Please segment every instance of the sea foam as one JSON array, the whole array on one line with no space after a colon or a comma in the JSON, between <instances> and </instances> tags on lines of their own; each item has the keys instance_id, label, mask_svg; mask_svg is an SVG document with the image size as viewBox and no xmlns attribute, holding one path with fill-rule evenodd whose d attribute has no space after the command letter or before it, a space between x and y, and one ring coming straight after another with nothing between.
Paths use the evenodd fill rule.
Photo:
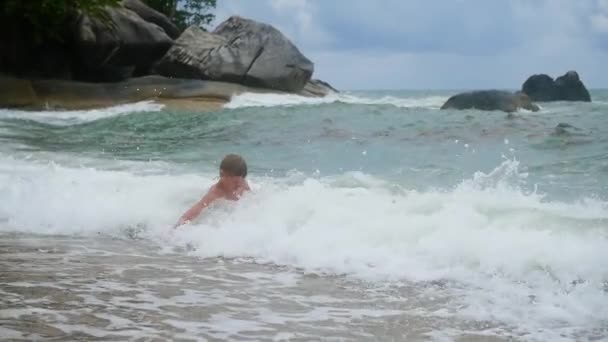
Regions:
<instances>
[{"instance_id":1,"label":"sea foam","mask_svg":"<svg viewBox=\"0 0 608 342\"><path fill-rule=\"evenodd\" d=\"M225 105L225 108L265 107L284 106L318 105L335 103L339 103L363 105L389 105L401 108L423 108L436 109L440 108L447 98L443 96L411 97L406 97L384 96L376 98L359 96L348 93L331 94L324 97L308 97L291 94L264 94L244 93L233 97L230 102Z\"/></svg>"},{"instance_id":2,"label":"sea foam","mask_svg":"<svg viewBox=\"0 0 608 342\"><path fill-rule=\"evenodd\" d=\"M139 112L159 111L165 106L151 101L138 102L97 109L83 110L57 110L35 111L27 111L11 109L0 109L0 119L23 119L56 125L70 125L94 121L100 119Z\"/></svg>"},{"instance_id":3,"label":"sea foam","mask_svg":"<svg viewBox=\"0 0 608 342\"><path fill-rule=\"evenodd\" d=\"M513 185L512 177L519 177L517 161L509 160L487 173L480 172L450 189L416 192L357 172L328 177L308 177L296 182L287 178L252 178L253 191L237 202L221 202L214 206L198 221L174 231L170 228L179 215L201 196L215 179L213 175L134 174L128 171L112 171L3 159L0 163L0 229L4 231L32 232L46 234L102 234L146 237L156 244L189 245L193 256L235 258L290 267L309 273L344 275L365 281L380 282L448 283L446 290L455 298L446 312L478 320L498 320L527 331L538 329L558 329L562 322L567 322L570 329L584 329L596 326L608 317L606 286L608 279L608 204L600 200L583 198L571 203L545 200L541 194L524 191Z\"/></svg>"}]
</instances>

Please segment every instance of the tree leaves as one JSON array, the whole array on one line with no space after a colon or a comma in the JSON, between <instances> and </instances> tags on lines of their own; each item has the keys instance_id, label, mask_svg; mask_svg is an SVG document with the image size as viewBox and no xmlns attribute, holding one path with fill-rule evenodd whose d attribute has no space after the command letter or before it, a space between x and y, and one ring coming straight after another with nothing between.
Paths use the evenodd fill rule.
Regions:
<instances>
[{"instance_id":1,"label":"tree leaves","mask_svg":"<svg viewBox=\"0 0 608 342\"><path fill-rule=\"evenodd\" d=\"M209 12L216 7L217 0L144 0L149 6L164 14L182 31L192 25L198 26L204 29L215 17L215 15Z\"/></svg>"},{"instance_id":2,"label":"tree leaves","mask_svg":"<svg viewBox=\"0 0 608 342\"><path fill-rule=\"evenodd\" d=\"M31 32L35 41L41 41L48 39L62 40L63 34L66 27L66 22L79 13L83 13L93 18L99 19L106 24L111 24L111 19L106 9L109 6L117 6L120 0L29 0L25 1L21 0L5 0L5 4L0 10L0 21L11 21L17 18L23 18L26 24L30 26L27 31Z\"/></svg>"}]
</instances>

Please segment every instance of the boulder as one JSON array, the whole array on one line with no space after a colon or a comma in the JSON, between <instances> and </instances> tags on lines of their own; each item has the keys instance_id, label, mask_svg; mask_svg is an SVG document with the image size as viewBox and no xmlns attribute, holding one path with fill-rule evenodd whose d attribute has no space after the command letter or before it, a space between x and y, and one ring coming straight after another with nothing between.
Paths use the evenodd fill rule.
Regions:
<instances>
[{"instance_id":1,"label":"boulder","mask_svg":"<svg viewBox=\"0 0 608 342\"><path fill-rule=\"evenodd\" d=\"M508 113L517 111L521 108L533 111L538 111L539 107L532 103L529 97L525 94L520 92L514 93L496 90L483 90L461 93L450 97L443 105L440 109L463 109L496 110L500 110Z\"/></svg>"},{"instance_id":2,"label":"boulder","mask_svg":"<svg viewBox=\"0 0 608 342\"><path fill-rule=\"evenodd\" d=\"M7 18L0 8L0 73L25 78L59 78L68 79L72 77L72 68L73 60L70 47L67 38L61 41L49 39L35 40L36 28L24 18L16 17ZM68 37L70 30L66 23L65 30L56 34Z\"/></svg>"},{"instance_id":3,"label":"boulder","mask_svg":"<svg viewBox=\"0 0 608 342\"><path fill-rule=\"evenodd\" d=\"M340 92L337 90L328 83L324 81L317 79L311 79L305 86L298 94L300 95L312 97L322 97L330 94L334 94Z\"/></svg>"},{"instance_id":4,"label":"boulder","mask_svg":"<svg viewBox=\"0 0 608 342\"><path fill-rule=\"evenodd\" d=\"M73 49L78 63L76 67L75 78L80 80L95 81L118 81L130 77L134 68L147 68L162 57L174 42L161 27L153 23L148 22L143 19L135 12L127 8L119 7L107 9L112 22L109 25L85 15L80 15L75 30L74 45Z\"/></svg>"},{"instance_id":5,"label":"boulder","mask_svg":"<svg viewBox=\"0 0 608 342\"><path fill-rule=\"evenodd\" d=\"M168 36L173 39L177 39L181 33L179 29L176 25L172 23L170 19L163 14L149 7L145 4L138 0L123 0L122 5L126 8L138 14L141 18L150 23L154 23L163 29Z\"/></svg>"},{"instance_id":6,"label":"boulder","mask_svg":"<svg viewBox=\"0 0 608 342\"><path fill-rule=\"evenodd\" d=\"M239 17L234 15L221 24L211 33L205 32L196 27L189 27L180 37L159 63L157 70L162 75L173 77L182 77L223 81L240 83L249 86L260 87L289 92L300 92L309 81L314 70L313 63L308 59L280 32L270 25Z\"/></svg>"},{"instance_id":7,"label":"boulder","mask_svg":"<svg viewBox=\"0 0 608 342\"><path fill-rule=\"evenodd\" d=\"M25 107L37 101L37 96L32 86L30 81L2 75L0 73L0 107L14 108Z\"/></svg>"},{"instance_id":8,"label":"boulder","mask_svg":"<svg viewBox=\"0 0 608 342\"><path fill-rule=\"evenodd\" d=\"M186 108L190 110L204 110L211 104L213 108L219 107L230 100L232 96L245 92L252 93L268 93L274 91L264 89L247 87L239 84L213 81L168 78L160 76L149 76L129 79L121 82L101 83L96 83L62 80L24 80L0 74L0 108L18 108L34 110L65 109L86 109L103 107L146 100L154 100L161 103L170 104L171 108Z\"/></svg>"},{"instance_id":9,"label":"boulder","mask_svg":"<svg viewBox=\"0 0 608 342\"><path fill-rule=\"evenodd\" d=\"M35 79L71 79L101 82L123 80L133 75L134 71L140 70L144 73L163 56L173 43L172 36L178 37L180 31L162 14L148 7L139 0L123 0L115 7L106 7L109 22L103 22L79 12L69 12L50 37L39 37L39 28L33 26L27 18L15 16L7 18L0 9L0 67L0 72L19 77ZM18 5L27 7L32 5Z\"/></svg>"},{"instance_id":10,"label":"boulder","mask_svg":"<svg viewBox=\"0 0 608 342\"><path fill-rule=\"evenodd\" d=\"M242 78L245 70L236 69L238 65L233 66L231 73L226 72L222 73L222 65L223 61L222 57L218 55L218 51L227 41L224 37L207 32L195 26L191 26L185 30L166 54L157 65L155 70L158 74L170 77L196 79L219 80L238 83Z\"/></svg>"},{"instance_id":11,"label":"boulder","mask_svg":"<svg viewBox=\"0 0 608 342\"><path fill-rule=\"evenodd\" d=\"M591 98L589 93L585 86L580 79L577 71L568 71L567 73L559 77L554 81L551 77L545 74L541 74L530 76L524 83L521 90L528 95L534 101L581 101L590 102Z\"/></svg>"}]
</instances>

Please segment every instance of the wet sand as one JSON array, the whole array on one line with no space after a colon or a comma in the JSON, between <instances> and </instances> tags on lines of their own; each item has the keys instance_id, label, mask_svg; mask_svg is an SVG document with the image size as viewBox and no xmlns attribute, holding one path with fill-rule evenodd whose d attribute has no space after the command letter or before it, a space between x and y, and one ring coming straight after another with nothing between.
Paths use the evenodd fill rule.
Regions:
<instances>
[{"instance_id":1,"label":"wet sand","mask_svg":"<svg viewBox=\"0 0 608 342\"><path fill-rule=\"evenodd\" d=\"M405 284L380 285L351 280L341 276L305 274L277 266L256 264L246 260L228 260L221 258L201 260L179 250L164 251L144 240L117 239L109 237L77 237L0 234L0 336L9 341L48 340L160 341L281 340L307 341L314 340L366 341L371 340L439 340L472 341L504 340L490 335L503 334L506 341L518 338L492 323L464 321L452 318L445 305L452 299L438 295L446 284L434 283L413 286Z\"/></svg>"}]
</instances>

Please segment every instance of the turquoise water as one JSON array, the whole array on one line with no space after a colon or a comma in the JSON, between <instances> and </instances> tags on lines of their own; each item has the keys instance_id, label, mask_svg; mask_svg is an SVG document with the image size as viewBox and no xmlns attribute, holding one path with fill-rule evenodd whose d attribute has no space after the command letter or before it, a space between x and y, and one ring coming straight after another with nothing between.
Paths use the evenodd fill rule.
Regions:
<instances>
[{"instance_id":1,"label":"turquoise water","mask_svg":"<svg viewBox=\"0 0 608 342\"><path fill-rule=\"evenodd\" d=\"M365 283L356 291L385 286L427 289L429 283L440 282L436 295L448 299L442 310L433 302L419 304L417 317L449 317L461 323L443 328L435 322L430 329L450 336L473 333L500 338L540 340L606 338L608 310L608 90L593 90L593 103L542 103L540 112L499 112L438 110L453 91L381 91L349 92L323 99L270 95L240 95L218 112L171 112L154 103L140 103L99 110L76 112L25 112L0 109L0 231L6 234L27 234L51 242L54 236L74 236L87 239L105 236L128 241L134 237L161 250L189 246L179 257L201 258L206 264L217 258L245 261L258 273L260 264L284 268L289 276L319 274L329 285L335 277ZM218 163L226 153L240 153L248 161L253 192L238 203L217 206L193 225L168 236L168 227L216 180ZM403 300L404 292L383 292L382 303ZM397 328L375 325L372 332L399 336ZM346 332L359 325L354 317L343 326ZM490 322L484 328L470 322ZM285 299L296 295L285 289ZM215 327L231 331L232 325Z\"/></svg>"},{"instance_id":2,"label":"turquoise water","mask_svg":"<svg viewBox=\"0 0 608 342\"><path fill-rule=\"evenodd\" d=\"M376 92L353 93L353 97L329 103L280 105L281 99L268 98L264 106L244 107L208 113L186 113L165 111L124 114L86 122L86 113L80 117L62 121L43 120L3 119L3 144L9 155L16 151L68 153L89 158L143 161L161 161L173 164L178 170L213 172L222 155L235 151L246 157L254 173L281 177L294 170L310 175L333 175L349 171L360 171L416 188L450 187L480 171L493 169L505 159L518 159L522 170L531 175L527 183L540 186L548 193L570 191L583 195L606 195L608 188L608 122L605 117L608 109L608 91L593 91L594 103L545 103L540 113L518 113L510 115L500 112L462 111L438 111L442 100L452 92ZM561 123L573 125L561 131L555 127Z\"/></svg>"}]
</instances>

